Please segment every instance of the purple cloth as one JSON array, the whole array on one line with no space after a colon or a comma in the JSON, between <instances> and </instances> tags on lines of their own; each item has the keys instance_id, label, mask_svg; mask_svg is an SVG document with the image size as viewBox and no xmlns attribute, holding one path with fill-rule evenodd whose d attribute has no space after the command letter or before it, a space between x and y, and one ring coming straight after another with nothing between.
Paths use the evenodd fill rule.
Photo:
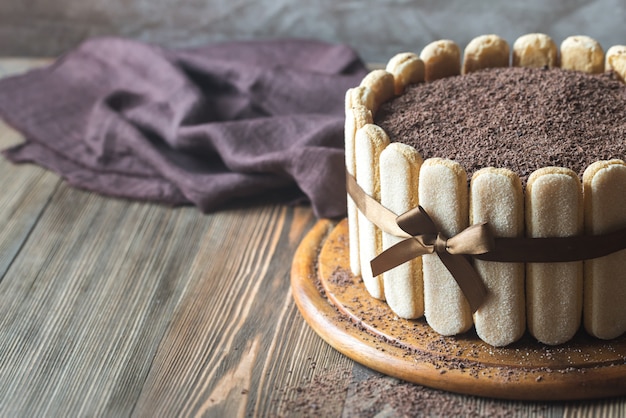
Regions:
<instances>
[{"instance_id":1,"label":"purple cloth","mask_svg":"<svg viewBox=\"0 0 626 418\"><path fill-rule=\"evenodd\" d=\"M276 195L293 198L293 190L310 201L317 217L336 217L345 215L345 188L343 142L344 96L347 89L358 84L367 70L355 52L347 46L304 40L247 41L215 44L192 49L170 50L125 39L100 38L87 41L49 66L0 81L0 115L25 136L26 142L3 152L13 162L34 162L58 173L72 185L106 195L174 204L194 204L206 213L235 198L253 199Z\"/></svg>"}]
</instances>

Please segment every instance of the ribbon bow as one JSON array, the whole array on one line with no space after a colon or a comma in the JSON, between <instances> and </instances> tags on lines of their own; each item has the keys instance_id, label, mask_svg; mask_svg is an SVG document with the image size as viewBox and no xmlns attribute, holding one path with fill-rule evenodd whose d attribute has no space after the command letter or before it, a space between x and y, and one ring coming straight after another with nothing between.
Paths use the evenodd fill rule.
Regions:
<instances>
[{"instance_id":1,"label":"ribbon bow","mask_svg":"<svg viewBox=\"0 0 626 418\"><path fill-rule=\"evenodd\" d=\"M405 239L385 250L371 261L372 274L376 276L416 257L427 254L436 254L450 272L466 297L473 313L479 308L487 294L486 289L480 277L465 255L474 255L489 252L493 247L493 237L486 223L476 224L465 229L458 234L450 238L438 231L435 224L422 207L418 206L396 218L396 223L400 229L406 233L402 235Z\"/></svg>"},{"instance_id":2,"label":"ribbon bow","mask_svg":"<svg viewBox=\"0 0 626 418\"><path fill-rule=\"evenodd\" d=\"M347 190L359 210L371 221L383 231L395 236L405 239L385 250L371 261L372 273L376 276L416 257L426 254L437 254L445 266L450 272L468 301L473 313L479 308L487 295L487 291L480 277L465 255L485 254L494 248L494 239L486 223L472 225L454 236L449 238L439 231L436 225L423 208L419 206L398 216L363 191L351 174L347 173Z\"/></svg>"}]
</instances>

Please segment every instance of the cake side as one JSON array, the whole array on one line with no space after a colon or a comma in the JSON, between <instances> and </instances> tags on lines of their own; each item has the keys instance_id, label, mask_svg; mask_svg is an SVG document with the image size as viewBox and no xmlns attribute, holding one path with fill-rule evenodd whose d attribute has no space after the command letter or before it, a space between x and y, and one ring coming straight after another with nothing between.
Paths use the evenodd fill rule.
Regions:
<instances>
[{"instance_id":1,"label":"cake side","mask_svg":"<svg viewBox=\"0 0 626 418\"><path fill-rule=\"evenodd\" d=\"M402 76L395 75L393 84L393 94L390 96L401 97L405 97L407 91L413 88L415 81L411 82L405 81L413 79L420 80L423 78L427 80L437 80L456 72L450 69L450 63L459 61L457 56L458 48L451 47L451 41L439 41L431 46L424 48L423 54L420 55L420 59L424 57L424 66L420 65L414 54L403 54L402 56L390 61L389 70L393 71L394 68L402 68L397 72L402 74ZM460 326L455 324L456 330L453 330L453 327L447 330L440 329L438 332L449 335L451 334L463 332L475 323L478 331L480 328L479 336L489 343L497 346L509 344L519 338L520 332L520 323L522 323L521 328L523 329L523 322L520 318L524 316L523 309L520 311L520 306L524 307L524 302L520 305L518 297L513 297L517 304L512 315L510 306L506 306L509 312L505 312L504 305L511 305L500 303L503 308L498 311L498 307L494 310L491 306L492 312L488 315L484 315L487 311L488 302L486 302L484 308L479 309L474 315L473 322L470 313L470 321L468 327L466 323ZM545 62L554 63L553 49L549 45L551 41L544 35L538 34L530 34L533 36L526 36L526 42L519 42L514 46L513 51L514 63L521 65L526 65L529 67L538 67L537 63ZM383 94L377 93L373 93L377 88L371 89L365 82L365 86L362 84L361 88L365 87L367 91L375 96L378 94L377 98L371 101L369 105L369 109L375 117L375 123L377 123L376 119L381 111L380 108L386 106L390 98L389 96L388 89L383 89ZM513 291L511 287L505 290L506 286L499 290L497 286L492 286L489 292L500 292L497 299L506 300L511 298L511 292L519 292L519 284L520 280L518 278L516 287L514 284L513 288L518 290ZM419 286L422 279L427 287L429 272L424 271L420 278L420 271L412 273L413 277L405 278L405 282L411 284L411 286ZM507 326L508 330L503 332L497 328L496 324L501 322L495 319L489 320L484 318L502 318L507 317L516 317L517 319L509 321L514 325ZM575 307L574 312L579 308L577 308L582 302L582 287L580 291L570 291L569 299L571 299L571 305ZM570 338L568 335L562 335L555 338L550 337L539 337L540 341L545 340L544 342L550 344L558 344L563 342ZM444 311L443 315L448 312L450 317L455 316L454 311L446 311L446 307L439 304L435 305L431 304L431 308L433 312ZM464 214L467 223L471 220L468 218L476 219L481 218L482 215L480 211L475 213L473 212ZM426 313L426 318L428 322L429 302L429 297L424 293L424 309ZM617 79L624 78L616 66L610 65L606 68L611 70L617 75ZM417 204L421 204L419 197L420 193L426 193L424 189L420 192L421 184L415 193L416 195L413 200L417 200ZM616 56L612 62L621 62L622 52L618 53L612 52L612 56ZM465 197L462 197L463 202L461 206L468 204L469 195L467 192L467 186L465 186ZM389 193L390 197L385 198L389 201L386 205L394 206L393 197L394 193ZM480 67L480 52L477 56L476 54L471 58L475 61L478 60L477 67ZM361 270L370 268L366 259L360 266ZM622 135L624 127L622 126L615 132L622 137L626 137ZM360 165L357 159L355 167L357 179ZM478 73L472 69L466 72L471 76ZM384 78L380 72L372 79L380 79ZM416 150L421 157L426 159L427 163L429 158L422 153ZM616 320L621 323L626 323L626 318L617 318ZM371 170L373 162L369 161L366 163L369 167L365 170ZM581 61L585 59L586 53L579 53ZM578 318L574 319L572 323L580 322L580 313L578 313ZM385 298L384 290L376 297ZM507 166L508 160L505 160L503 164L499 164L500 167ZM510 223L511 219L502 219L504 224ZM571 74L579 75L579 69L575 71L570 71ZM623 51L619 48L611 48L609 51ZM494 166L499 166L496 164L485 164L484 167ZM437 74L437 68L442 68L442 74ZM482 144L475 142L475 146L479 149ZM419 86L428 86L435 83L426 83ZM488 64L484 66L488 67L489 63L492 58L484 61ZM435 117L437 112L431 111L431 116ZM406 190L410 189L411 184L406 184ZM616 80L607 77L610 82L616 82ZM379 172L378 177L383 176L387 174ZM574 283L583 282L577 279L574 279ZM541 47L532 48L533 43ZM359 227L357 226L356 235L359 235ZM577 328L577 325L572 325L568 328ZM490 44L493 44L493 36L491 36ZM583 162L583 170L586 166L587 162ZM407 196L404 194L403 200L407 201ZM394 141L393 134L390 134L391 140ZM383 128L385 132L389 133L387 128ZM618 84L619 88L623 88L622 84ZM588 310L587 305L587 301L584 309ZM429 62L435 63L429 67ZM545 67L550 67L551 64L546 64ZM394 75L392 72L387 71L388 74ZM459 160L456 158L450 158L450 160ZM359 236L359 242L362 242L362 238ZM467 73L461 77L468 77ZM585 283L585 290L589 287ZM462 163L461 168L466 168ZM524 46L524 48L518 46L518 44ZM387 163L393 165L393 161ZM404 180L398 179L398 183ZM544 214L548 217L552 214ZM480 50L480 48L473 48L476 50ZM482 48L485 50L489 50L489 48ZM607 61L608 63L608 50L607 52ZM490 53L493 55L493 48ZM580 185L580 178L577 180ZM427 260L426 256L422 259ZM443 66L441 63L447 63ZM391 244L385 244L385 247ZM384 95L388 96L383 99ZM547 38L550 42L546 42ZM426 53L429 49L430 53ZM613 90L617 89L613 86ZM397 183L394 187L398 187ZM486 274L483 270L482 274ZM577 315L573 314L574 318ZM492 337L487 336L492 334ZM414 68L415 73L412 72ZM606 110L599 113L606 112ZM432 51L436 51L434 54ZM609 103L611 106L613 103ZM421 174L418 176L421 178ZM518 176L516 173L514 176ZM626 187L626 184L622 186ZM588 56L590 57L594 54ZM528 64L523 64L525 62ZM413 178L413 176L408 177ZM384 193L381 189L383 195Z\"/></svg>"}]
</instances>

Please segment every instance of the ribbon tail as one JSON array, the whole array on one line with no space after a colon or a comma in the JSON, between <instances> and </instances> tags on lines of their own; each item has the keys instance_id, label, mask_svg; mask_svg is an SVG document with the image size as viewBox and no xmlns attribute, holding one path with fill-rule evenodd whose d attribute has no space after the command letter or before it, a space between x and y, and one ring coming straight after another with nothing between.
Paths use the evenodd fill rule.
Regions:
<instances>
[{"instance_id":1,"label":"ribbon tail","mask_svg":"<svg viewBox=\"0 0 626 418\"><path fill-rule=\"evenodd\" d=\"M432 246L428 247L414 237L403 240L387 249L369 262L372 269L372 273L374 277L413 259L424 254L431 253L433 252Z\"/></svg>"},{"instance_id":2,"label":"ribbon tail","mask_svg":"<svg viewBox=\"0 0 626 418\"><path fill-rule=\"evenodd\" d=\"M445 252L437 252L440 259L456 281L467 300L473 313L475 313L485 300L488 292L482 280L474 268L465 256L457 254L456 255Z\"/></svg>"},{"instance_id":3,"label":"ribbon tail","mask_svg":"<svg viewBox=\"0 0 626 418\"><path fill-rule=\"evenodd\" d=\"M397 215L385 207L365 192L357 182L355 177L346 170L346 185L347 191L354 202L359 211L364 214L365 218L367 219L383 231L389 234L403 238L408 238L412 235L408 234L397 225L396 221Z\"/></svg>"}]
</instances>

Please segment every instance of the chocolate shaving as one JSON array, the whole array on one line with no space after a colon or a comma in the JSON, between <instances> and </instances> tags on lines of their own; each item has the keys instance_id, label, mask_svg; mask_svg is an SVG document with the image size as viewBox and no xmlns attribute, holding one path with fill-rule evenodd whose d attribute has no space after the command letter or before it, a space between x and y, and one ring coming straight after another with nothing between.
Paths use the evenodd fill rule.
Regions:
<instances>
[{"instance_id":1,"label":"chocolate shaving","mask_svg":"<svg viewBox=\"0 0 626 418\"><path fill-rule=\"evenodd\" d=\"M474 172L484 167L509 168L518 174L524 184L532 172L541 167L558 166L569 168L581 176L587 166L598 160L626 159L626 147L622 144L626 138L626 87L610 72L599 75L556 69L533 69L512 67L482 70L462 76L454 76L428 83L408 86L403 94L382 105L374 121L387 132L391 141L407 143L417 149L424 158L439 157L456 160L464 167L470 179Z\"/></svg>"}]
</instances>

